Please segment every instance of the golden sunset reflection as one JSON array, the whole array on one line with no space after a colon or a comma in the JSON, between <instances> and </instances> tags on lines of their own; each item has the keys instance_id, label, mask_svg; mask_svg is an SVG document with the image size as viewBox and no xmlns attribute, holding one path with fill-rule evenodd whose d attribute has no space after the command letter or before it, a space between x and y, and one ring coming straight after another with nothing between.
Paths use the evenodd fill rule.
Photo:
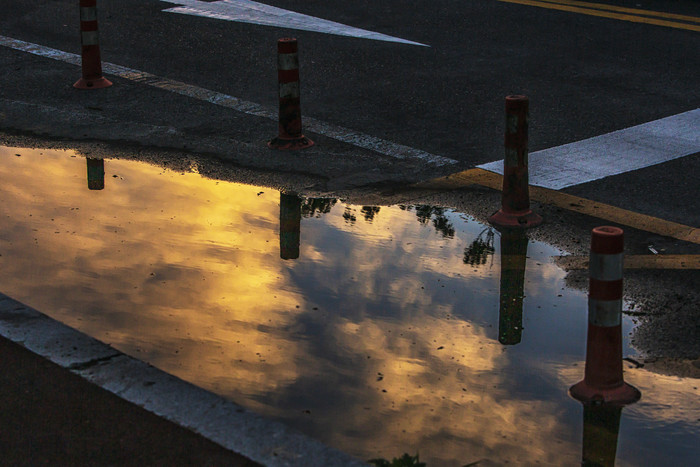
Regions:
<instances>
[{"instance_id":1,"label":"golden sunset reflection","mask_svg":"<svg viewBox=\"0 0 700 467\"><path fill-rule=\"evenodd\" d=\"M178 173L141 162L106 159L101 165L69 151L0 148L0 215L4 220L0 235L2 292L140 359L259 412L280 419L360 458L388 457L417 452L430 467L461 465L482 459L481 465L517 464L574 465L581 462L581 407L565 391L580 378L586 333L586 298L583 292L565 289L564 272L548 260L560 252L542 243L526 242L528 260L514 261L527 269L508 277L521 284L502 284L500 235L494 236L492 251L481 264L466 264L464 251L486 227L456 213L393 207L369 209L337 202L329 212L299 219L293 196L269 189L208 179L196 173ZM691 422L681 411L698 407L681 402L686 393L676 381L652 374L638 386L656 396L635 419ZM511 287L511 309L515 307L518 341L506 347L499 342L499 295ZM634 456L621 447L617 457ZM667 411L670 404L678 404L678 413ZM671 401L664 394L682 394Z\"/></svg>"}]
</instances>

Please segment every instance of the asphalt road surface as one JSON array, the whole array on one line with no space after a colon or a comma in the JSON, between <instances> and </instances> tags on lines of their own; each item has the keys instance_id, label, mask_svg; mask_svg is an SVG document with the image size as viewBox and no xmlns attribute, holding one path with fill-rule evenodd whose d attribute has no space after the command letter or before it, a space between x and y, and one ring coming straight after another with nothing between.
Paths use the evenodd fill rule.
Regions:
<instances>
[{"instance_id":1,"label":"asphalt road surface","mask_svg":"<svg viewBox=\"0 0 700 467\"><path fill-rule=\"evenodd\" d=\"M503 97L522 93L530 98L530 149L533 153L700 108L700 4L696 1L609 1L606 5L579 1L501 0L406 2L391 0L359 2L268 0L264 4L243 0L98 0L102 61L151 75L150 86L138 80L111 77L116 86L105 90L80 92L70 86L80 75L75 65L36 56L10 47L0 47L0 65L6 71L0 81L0 129L71 139L113 140L224 155L239 165L314 174L338 182L328 188L344 188L385 181L416 181L503 158ZM690 225L700 225L700 206L695 176L700 156L698 117L690 130L699 148L682 159L566 189L574 193L625 207ZM276 40L288 36L299 38L303 119L333 126L337 133L352 133L423 154L419 157L400 160L363 148L317 135L318 147L293 157L268 151L263 142L276 134L274 119L277 104ZM78 1L66 0L1 1L0 35L6 38L74 54L80 54ZM269 109L268 118L253 116L172 92L173 83L185 83L195 90L206 89ZM330 33L324 21L366 32ZM425 154L456 163L423 165ZM387 40L358 37L381 33ZM618 157L636 158L629 150ZM302 30L282 26L303 24Z\"/></svg>"},{"instance_id":2,"label":"asphalt road surface","mask_svg":"<svg viewBox=\"0 0 700 467\"><path fill-rule=\"evenodd\" d=\"M343 188L384 181L416 181L503 158L503 97L522 93L530 98L530 153L691 111L700 107L700 4L695 0L591 3L578 1L501 0L413 2L409 5L391 0L365 2L268 0L265 4L242 0L99 0L98 7L102 61L152 76L150 82L112 77L116 86L105 90L79 92L70 86L79 75L75 65L40 57L6 46L0 48L0 64L6 72L0 80L0 129L72 139L114 140L223 155L241 165L313 174L340 181L329 186ZM567 189L579 195L605 201L617 196L621 206L692 225L700 224L697 185L694 180L700 153L698 117L688 130L695 146L679 160ZM338 144L333 135L319 130L317 147L293 158L269 152L263 142L276 134L276 40L290 35L299 39L301 70L303 118L335 127L335 134L355 133L380 142L373 145ZM79 3L70 0L1 1L0 33L3 38L79 55ZM203 88L266 109L267 118L240 112L194 97ZM372 150L375 146L389 144L421 154L398 161ZM183 82L194 89L186 98L172 91ZM423 164L425 155L454 163ZM621 151L619 158L634 159L635 151ZM358 31L331 33L346 27L364 30Z\"/></svg>"},{"instance_id":3,"label":"asphalt road surface","mask_svg":"<svg viewBox=\"0 0 700 467\"><path fill-rule=\"evenodd\" d=\"M163 12L179 5L159 0L99 0L98 13L103 60L218 91L272 107L276 106L275 45L277 38L293 35L299 39L304 113L324 121L474 165L501 158L503 96L523 93L531 98L531 151L565 144L700 107L698 80L700 73L700 35L698 31L635 22L495 0L463 1L450 0L407 2L392 0L346 2L334 0L322 1L266 0L265 4L424 44L428 47ZM1 1L0 27L3 35L79 54L77 2L68 0ZM694 0L676 1L607 2L654 11L699 16L700 5Z\"/></svg>"},{"instance_id":4,"label":"asphalt road surface","mask_svg":"<svg viewBox=\"0 0 700 467\"><path fill-rule=\"evenodd\" d=\"M322 177L329 191L385 182L414 182L503 159L503 104L505 95L524 94L530 98L529 148L532 153L691 111L696 115L684 137L692 140L680 159L564 189L575 194L685 224L700 226L700 198L695 176L700 158L700 33L700 4L696 1L609 0L606 4L567 0L497 0L406 2L391 0L361 2L266 0L265 4L242 0L98 0L102 62L127 67L119 76L107 75L116 85L105 90L79 91L70 86L80 77L79 63L51 60L7 45L12 39L56 53L80 54L78 2L71 0L0 0L0 68L0 130L73 140L105 140L181 149L217 156L242 166L301 173ZM277 134L276 41L290 35L299 39L303 119L317 147L292 155L268 150L264 142ZM237 108L214 105L199 96L204 88L227 100L243 101ZM326 21L338 23L333 28L362 28L346 35L328 33ZM635 159L636 151L621 149L614 157ZM374 34L389 36L392 41L358 37ZM246 113L238 111L252 106L264 109ZM184 84L189 87L185 96L176 93ZM443 163L425 163L435 157Z\"/></svg>"}]
</instances>

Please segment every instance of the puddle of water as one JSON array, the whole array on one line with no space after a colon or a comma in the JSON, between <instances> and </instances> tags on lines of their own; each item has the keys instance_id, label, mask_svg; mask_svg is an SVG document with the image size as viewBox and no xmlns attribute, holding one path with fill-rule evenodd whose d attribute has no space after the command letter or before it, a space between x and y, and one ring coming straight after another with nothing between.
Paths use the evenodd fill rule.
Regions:
<instances>
[{"instance_id":1,"label":"puddle of water","mask_svg":"<svg viewBox=\"0 0 700 467\"><path fill-rule=\"evenodd\" d=\"M285 422L329 444L364 459L419 453L428 466L459 466L482 459L481 465L523 464L576 465L585 457L609 465L616 457L618 465L691 465L699 454L696 441L700 432L700 402L697 380L662 376L627 367L625 379L643 392L643 401L620 410L587 410L567 396L567 389L583 377L587 319L586 293L565 288L564 273L550 261L562 252L548 245L494 231L459 213L425 206L360 207L333 200L304 200L269 189L206 179L195 173L177 173L140 162L88 160L71 152L0 148L0 274L3 292L125 352L252 409ZM633 323L624 319L625 356L633 352L626 344Z\"/></svg>"}]
</instances>

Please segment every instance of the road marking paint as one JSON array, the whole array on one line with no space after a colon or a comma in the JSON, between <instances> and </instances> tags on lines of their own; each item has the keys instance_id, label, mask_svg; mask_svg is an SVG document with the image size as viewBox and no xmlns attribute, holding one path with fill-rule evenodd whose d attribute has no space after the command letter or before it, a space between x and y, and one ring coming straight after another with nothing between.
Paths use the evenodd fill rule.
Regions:
<instances>
[{"instance_id":1,"label":"road marking paint","mask_svg":"<svg viewBox=\"0 0 700 467\"><path fill-rule=\"evenodd\" d=\"M623 265L624 269L669 269L696 270L700 269L700 255L625 255ZM589 268L589 258L585 256L553 256L555 264L565 270L584 270Z\"/></svg>"},{"instance_id":2,"label":"road marking paint","mask_svg":"<svg viewBox=\"0 0 700 467\"><path fill-rule=\"evenodd\" d=\"M700 152L700 108L691 111L599 136L529 154L529 184L557 190L587 182L643 168ZM503 174L503 160L480 165L479 168Z\"/></svg>"},{"instance_id":3,"label":"road marking paint","mask_svg":"<svg viewBox=\"0 0 700 467\"><path fill-rule=\"evenodd\" d=\"M213 2L206 2L199 0L161 0L170 3L182 6L167 9L162 11L230 21L247 23L330 34L359 38L400 43L428 47L424 44L353 27L327 20L303 14L248 0L221 0Z\"/></svg>"},{"instance_id":4,"label":"road marking paint","mask_svg":"<svg viewBox=\"0 0 700 467\"><path fill-rule=\"evenodd\" d=\"M103 72L160 89L204 101L250 115L278 121L278 108L270 108L229 95L173 80L119 65L102 62ZM415 160L425 164L440 166L456 164L458 161L399 144L328 123L309 117L304 117L304 131L318 134L399 160ZM81 60L79 55L15 39L0 35L0 45L39 56L53 59L80 66Z\"/></svg>"},{"instance_id":5,"label":"road marking paint","mask_svg":"<svg viewBox=\"0 0 700 467\"><path fill-rule=\"evenodd\" d=\"M530 186L530 199L536 201L594 217L648 232L678 239L684 241L700 244L700 229L623 209L554 190L534 186ZM498 190L502 189L502 175L476 168L414 185L418 188L445 190L452 190L475 184Z\"/></svg>"},{"instance_id":6,"label":"road marking paint","mask_svg":"<svg viewBox=\"0 0 700 467\"><path fill-rule=\"evenodd\" d=\"M633 8L622 7L614 5L574 0L538 0L547 3L555 3L565 5L578 6L595 9L604 10L634 14L644 16L672 19L689 22L696 22L700 23L700 17L684 15Z\"/></svg>"},{"instance_id":7,"label":"road marking paint","mask_svg":"<svg viewBox=\"0 0 700 467\"><path fill-rule=\"evenodd\" d=\"M498 0L504 2L564 11L599 17L652 25L661 26L700 32L700 25L690 24L680 22L634 15L594 9L577 7L570 2L548 3L544 1L526 0ZM655 15L650 11L644 14Z\"/></svg>"}]
</instances>

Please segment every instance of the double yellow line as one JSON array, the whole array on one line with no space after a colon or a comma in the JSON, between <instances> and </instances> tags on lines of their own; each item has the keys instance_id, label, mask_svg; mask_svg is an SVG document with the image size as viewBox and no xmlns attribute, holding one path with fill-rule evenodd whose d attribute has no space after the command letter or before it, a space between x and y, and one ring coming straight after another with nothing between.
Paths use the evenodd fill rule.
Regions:
<instances>
[{"instance_id":1,"label":"double yellow line","mask_svg":"<svg viewBox=\"0 0 700 467\"><path fill-rule=\"evenodd\" d=\"M573 0L500 0L498 1L571 12L638 23L669 27L700 32L700 17L691 16L622 7L604 4Z\"/></svg>"}]
</instances>

